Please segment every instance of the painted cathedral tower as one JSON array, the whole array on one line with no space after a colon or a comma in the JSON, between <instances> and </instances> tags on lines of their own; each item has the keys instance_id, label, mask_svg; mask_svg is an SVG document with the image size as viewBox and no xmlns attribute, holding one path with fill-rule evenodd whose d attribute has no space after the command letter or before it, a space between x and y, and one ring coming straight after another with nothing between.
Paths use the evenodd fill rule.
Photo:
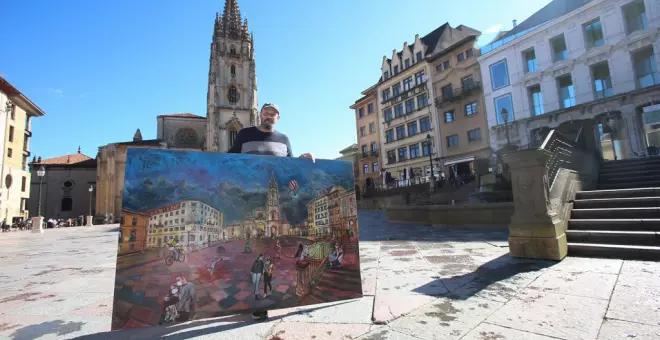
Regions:
<instances>
[{"instance_id":1,"label":"painted cathedral tower","mask_svg":"<svg viewBox=\"0 0 660 340\"><path fill-rule=\"evenodd\" d=\"M267 237L276 236L280 236L280 211L279 190L276 178L272 171L271 176L269 183L268 195L267 200L267 226L266 235Z\"/></svg>"},{"instance_id":2,"label":"painted cathedral tower","mask_svg":"<svg viewBox=\"0 0 660 340\"><path fill-rule=\"evenodd\" d=\"M258 125L259 121L258 112L256 73L253 40L253 36L249 33L247 19L243 20L236 0L226 0L223 15L216 14L211 45L207 100L207 135L205 148L209 151L226 152L232 146L237 133L243 127Z\"/></svg>"}]
</instances>

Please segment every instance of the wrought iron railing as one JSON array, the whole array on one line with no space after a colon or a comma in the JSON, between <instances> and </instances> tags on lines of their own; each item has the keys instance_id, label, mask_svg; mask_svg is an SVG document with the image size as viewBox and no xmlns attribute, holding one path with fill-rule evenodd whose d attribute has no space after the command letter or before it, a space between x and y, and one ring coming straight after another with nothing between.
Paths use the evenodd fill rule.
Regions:
<instances>
[{"instance_id":1,"label":"wrought iron railing","mask_svg":"<svg viewBox=\"0 0 660 340\"><path fill-rule=\"evenodd\" d=\"M574 170L579 170L579 157L584 156L581 149L576 141L569 138L563 135L556 130L551 130L540 147L539 149L548 151L551 155L547 165L548 182L549 188L552 188L556 178L559 169L564 168ZM580 132L577 138L580 138L581 134Z\"/></svg>"}]
</instances>

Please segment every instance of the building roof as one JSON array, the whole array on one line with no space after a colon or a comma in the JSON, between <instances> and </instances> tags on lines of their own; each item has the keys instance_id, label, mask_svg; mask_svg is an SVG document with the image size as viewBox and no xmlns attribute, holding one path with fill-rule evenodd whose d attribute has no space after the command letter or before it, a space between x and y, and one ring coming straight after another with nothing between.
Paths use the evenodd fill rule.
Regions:
<instances>
[{"instance_id":1,"label":"building roof","mask_svg":"<svg viewBox=\"0 0 660 340\"><path fill-rule=\"evenodd\" d=\"M342 155L351 151L357 150L358 146L355 142L354 144L353 144L349 146L344 149L343 148L340 152Z\"/></svg>"},{"instance_id":2,"label":"building roof","mask_svg":"<svg viewBox=\"0 0 660 340\"><path fill-rule=\"evenodd\" d=\"M504 34L500 36L498 40L506 39L508 37L513 36L519 33L560 17L573 11L593 1L594 0L553 0L548 4L512 29Z\"/></svg>"},{"instance_id":3,"label":"building roof","mask_svg":"<svg viewBox=\"0 0 660 340\"><path fill-rule=\"evenodd\" d=\"M136 211L123 208L121 210L122 213L133 215L137 215L141 216L150 217L147 213L141 212Z\"/></svg>"},{"instance_id":4,"label":"building roof","mask_svg":"<svg viewBox=\"0 0 660 340\"><path fill-rule=\"evenodd\" d=\"M83 162L92 159L92 158L88 156L81 153L75 153L73 154L66 155L45 159L41 160L41 162L36 162L33 164L46 165L64 165L75 164Z\"/></svg>"},{"instance_id":5,"label":"building roof","mask_svg":"<svg viewBox=\"0 0 660 340\"><path fill-rule=\"evenodd\" d=\"M190 118L201 119L205 119L205 117L204 117L190 113L171 113L173 114L168 114L160 115L156 118L162 118L160 117L169 118Z\"/></svg>"},{"instance_id":6,"label":"building roof","mask_svg":"<svg viewBox=\"0 0 660 340\"><path fill-rule=\"evenodd\" d=\"M45 115L45 112L35 104L27 97L15 87L11 84L5 79L0 75L0 92L4 93L16 104L25 110L29 115L34 116L41 116Z\"/></svg>"}]
</instances>

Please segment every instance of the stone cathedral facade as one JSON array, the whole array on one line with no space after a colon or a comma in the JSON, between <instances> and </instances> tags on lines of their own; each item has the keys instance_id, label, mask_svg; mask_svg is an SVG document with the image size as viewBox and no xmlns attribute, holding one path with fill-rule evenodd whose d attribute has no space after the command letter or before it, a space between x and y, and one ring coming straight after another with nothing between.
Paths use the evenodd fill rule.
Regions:
<instances>
[{"instance_id":1,"label":"stone cathedral facade","mask_svg":"<svg viewBox=\"0 0 660 340\"><path fill-rule=\"evenodd\" d=\"M131 147L208 151L213 152L226 152L232 146L238 131L242 128L259 124L257 92L256 68L253 41L253 37L248 30L248 20L242 18L237 0L226 0L222 15L216 12L211 41L207 93L206 117L189 113L166 114L157 116L157 135L155 139L143 139L139 128L131 141L113 143L99 147L97 158L96 208L97 216L111 214L115 220L119 220L123 191L124 175L127 149Z\"/></svg>"}]
</instances>

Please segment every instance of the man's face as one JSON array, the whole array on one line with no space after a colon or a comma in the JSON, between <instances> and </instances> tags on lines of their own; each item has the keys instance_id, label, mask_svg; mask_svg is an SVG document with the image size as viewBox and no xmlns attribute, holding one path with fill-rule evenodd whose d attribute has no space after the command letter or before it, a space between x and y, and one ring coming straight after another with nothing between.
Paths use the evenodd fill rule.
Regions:
<instances>
[{"instance_id":1,"label":"man's face","mask_svg":"<svg viewBox=\"0 0 660 340\"><path fill-rule=\"evenodd\" d=\"M261 112L261 126L269 130L273 128L276 124L280 117L279 112L275 109L271 107L265 107Z\"/></svg>"}]
</instances>

